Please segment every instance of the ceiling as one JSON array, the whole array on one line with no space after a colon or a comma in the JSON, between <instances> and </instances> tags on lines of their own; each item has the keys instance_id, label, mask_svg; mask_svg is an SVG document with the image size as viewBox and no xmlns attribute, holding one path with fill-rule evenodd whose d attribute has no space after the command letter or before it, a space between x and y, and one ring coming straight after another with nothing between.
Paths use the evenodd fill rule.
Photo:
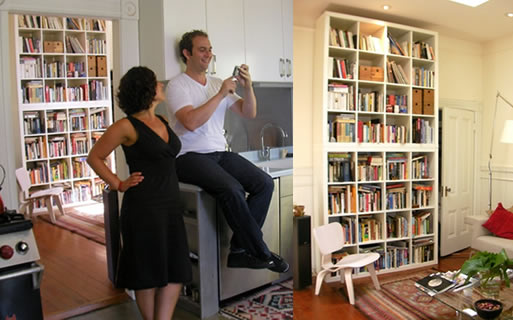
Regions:
<instances>
[{"instance_id":1,"label":"ceiling","mask_svg":"<svg viewBox=\"0 0 513 320\"><path fill-rule=\"evenodd\" d=\"M300 26L314 28L316 20L325 10L377 19L436 31L443 35L462 39L482 42L492 40L513 34L513 19L505 16L505 12L513 12L513 0L490 0L486 3L474 8L466 6L447 0L293 0L293 12L294 26ZM381 8L386 4L392 8L386 11Z\"/></svg>"}]
</instances>

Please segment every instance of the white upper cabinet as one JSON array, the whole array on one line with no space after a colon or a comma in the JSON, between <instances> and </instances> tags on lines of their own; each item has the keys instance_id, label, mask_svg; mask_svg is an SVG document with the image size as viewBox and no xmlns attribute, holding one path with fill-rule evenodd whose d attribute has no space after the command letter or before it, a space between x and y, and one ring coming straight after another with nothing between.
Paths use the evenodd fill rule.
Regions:
<instances>
[{"instance_id":1,"label":"white upper cabinet","mask_svg":"<svg viewBox=\"0 0 513 320\"><path fill-rule=\"evenodd\" d=\"M140 8L140 18L139 23L141 64L152 68L160 78L170 79L184 70L184 65L181 61L178 48L178 44L183 33L196 29L205 30L209 35L214 55L208 73L223 79L230 76L235 65L248 64L253 81L292 82L292 0L166 0L150 1Z\"/></svg>"},{"instance_id":2,"label":"white upper cabinet","mask_svg":"<svg viewBox=\"0 0 513 320\"><path fill-rule=\"evenodd\" d=\"M210 0L206 2L206 12L207 30L213 49L214 56L208 71L212 75L224 79L231 76L235 65L240 65L245 63L244 30L243 2L239 0Z\"/></svg>"},{"instance_id":3,"label":"white upper cabinet","mask_svg":"<svg viewBox=\"0 0 513 320\"><path fill-rule=\"evenodd\" d=\"M246 60L252 73L253 80L258 81L270 81L275 82L292 81L291 74L292 56L285 56L285 46L291 54L292 40L291 34L292 22L290 20L290 27L286 27L289 38L285 38L284 32L284 9L288 8L292 9L292 1L288 0L277 1L275 0L244 0L245 28ZM292 12L287 12L285 16L291 16ZM290 42L290 44L283 44L286 42Z\"/></svg>"}]
</instances>

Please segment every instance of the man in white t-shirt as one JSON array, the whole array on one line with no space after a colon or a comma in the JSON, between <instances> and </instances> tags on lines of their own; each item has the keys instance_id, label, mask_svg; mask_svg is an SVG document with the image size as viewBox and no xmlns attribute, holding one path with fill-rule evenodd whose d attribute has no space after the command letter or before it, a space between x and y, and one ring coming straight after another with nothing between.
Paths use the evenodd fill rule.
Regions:
<instances>
[{"instance_id":1,"label":"man in white t-shirt","mask_svg":"<svg viewBox=\"0 0 513 320\"><path fill-rule=\"evenodd\" d=\"M246 118L254 118L258 110L248 66L243 64L239 69L239 75L224 80L206 75L206 71L212 58L212 48L206 32L196 30L184 34L179 44L181 57L186 65L186 71L169 81L166 93L171 126L182 142L182 148L176 161L178 178L182 182L193 184L202 188L214 196L222 208L226 219L233 232L227 266L235 268L269 269L276 272L287 272L290 266L280 256L270 251L264 241L261 229L265 221L274 188L273 180L269 175L244 158L235 153L225 151L226 140L223 134L225 113L230 110ZM244 90L244 99L234 93L238 83Z\"/></svg>"}]
</instances>

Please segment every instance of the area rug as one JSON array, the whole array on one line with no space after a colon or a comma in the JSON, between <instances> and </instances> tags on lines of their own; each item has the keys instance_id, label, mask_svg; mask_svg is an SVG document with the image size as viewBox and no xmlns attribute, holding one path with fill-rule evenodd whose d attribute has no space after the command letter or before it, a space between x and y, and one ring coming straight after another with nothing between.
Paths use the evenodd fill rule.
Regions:
<instances>
[{"instance_id":1,"label":"area rug","mask_svg":"<svg viewBox=\"0 0 513 320\"><path fill-rule=\"evenodd\" d=\"M94 204L90 205L86 205L72 208L65 208L65 214L63 217L59 212L56 216L57 220L55 224L57 226L75 233L101 244L105 245L105 234L103 218L103 204ZM48 214L37 216L46 222L52 223Z\"/></svg>"},{"instance_id":2,"label":"area rug","mask_svg":"<svg viewBox=\"0 0 513 320\"><path fill-rule=\"evenodd\" d=\"M224 316L230 319L245 320L278 320L293 319L293 303L292 280L291 280L270 287L251 296L242 299L227 306L222 308L220 312Z\"/></svg>"},{"instance_id":3,"label":"area rug","mask_svg":"<svg viewBox=\"0 0 513 320\"><path fill-rule=\"evenodd\" d=\"M376 290L372 284L361 286L355 286L355 306L370 319L375 320L448 320L457 319L456 311L417 289L414 284L414 282L436 271L432 270L424 270L416 273L406 275L400 278L391 279L380 282L381 290ZM344 294L347 294L343 286Z\"/></svg>"}]
</instances>

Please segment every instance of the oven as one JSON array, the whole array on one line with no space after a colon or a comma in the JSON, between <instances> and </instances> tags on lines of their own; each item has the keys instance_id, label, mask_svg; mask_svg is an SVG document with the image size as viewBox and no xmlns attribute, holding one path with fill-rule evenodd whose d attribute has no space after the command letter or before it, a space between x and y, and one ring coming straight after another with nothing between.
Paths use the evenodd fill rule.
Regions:
<instances>
[{"instance_id":1,"label":"oven","mask_svg":"<svg viewBox=\"0 0 513 320\"><path fill-rule=\"evenodd\" d=\"M0 215L0 320L12 319L23 320L36 320L43 319L40 292L40 284L44 268L38 263L39 255L32 228L32 221L28 220L21 214L8 210Z\"/></svg>"}]
</instances>

